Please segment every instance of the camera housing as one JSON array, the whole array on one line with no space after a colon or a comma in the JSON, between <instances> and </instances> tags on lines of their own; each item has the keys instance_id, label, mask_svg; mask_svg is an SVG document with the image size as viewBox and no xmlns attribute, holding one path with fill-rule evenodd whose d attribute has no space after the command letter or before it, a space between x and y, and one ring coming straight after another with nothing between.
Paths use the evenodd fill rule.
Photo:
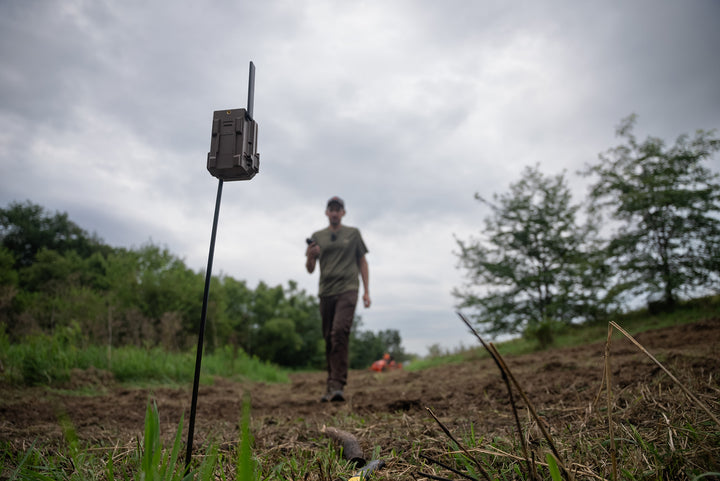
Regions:
<instances>
[{"instance_id":1,"label":"camera housing","mask_svg":"<svg viewBox=\"0 0 720 481\"><path fill-rule=\"evenodd\" d=\"M251 117L246 109L216 110L213 115L211 142L210 151L207 158L207 169L214 176L225 181L244 180L251 180L259 171L259 156L257 149L258 125Z\"/></svg>"}]
</instances>

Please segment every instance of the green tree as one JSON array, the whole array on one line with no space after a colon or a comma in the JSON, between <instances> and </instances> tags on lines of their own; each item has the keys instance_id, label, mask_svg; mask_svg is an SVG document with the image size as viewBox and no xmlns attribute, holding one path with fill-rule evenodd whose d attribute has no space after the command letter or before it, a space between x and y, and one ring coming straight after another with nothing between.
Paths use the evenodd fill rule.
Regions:
<instances>
[{"instance_id":1,"label":"green tree","mask_svg":"<svg viewBox=\"0 0 720 481\"><path fill-rule=\"evenodd\" d=\"M136 277L138 281L138 304L141 313L153 323L155 339L147 339L152 344L161 343L168 346L185 347L183 332L192 332L196 328L202 307L203 285L203 276L190 270L182 260L172 254L169 250L150 243L142 247L138 252ZM209 320L206 333L207 337L207 346L212 349L216 347L213 321Z\"/></svg>"},{"instance_id":2,"label":"green tree","mask_svg":"<svg viewBox=\"0 0 720 481\"><path fill-rule=\"evenodd\" d=\"M261 359L285 366L296 366L303 365L298 362L297 355L302 348L303 341L300 335L297 333L295 324L292 319L284 318L273 318L266 321L258 332L257 339L258 341L255 347L255 353Z\"/></svg>"},{"instance_id":3,"label":"green tree","mask_svg":"<svg viewBox=\"0 0 720 481\"><path fill-rule=\"evenodd\" d=\"M5 209L0 209L0 241L2 246L10 250L14 255L16 268L29 266L33 261L37 253L42 249L54 250L62 254L68 251L75 251L82 257L86 257L98 250L109 251L109 247L103 244L97 236L89 234L68 218L68 214L57 212L53 215L47 214L42 207L28 201L24 203L13 202Z\"/></svg>"},{"instance_id":4,"label":"green tree","mask_svg":"<svg viewBox=\"0 0 720 481\"><path fill-rule=\"evenodd\" d=\"M480 238L464 241L457 239L459 266L466 271L469 282L463 289L454 289L453 294L460 299L459 308L469 308L474 311L470 316L489 334L516 333L549 321L569 323L586 314L586 301L590 292L598 288L587 280L587 276L600 274L598 269L585 261L588 257L584 250L595 231L589 222L584 226L578 225L577 216L580 205L573 204L564 174L546 178L536 167L526 167L520 180L510 185L510 192L502 195L494 194L492 203L476 193L475 198L490 207L492 215L485 218L485 230ZM604 297L596 293L595 297Z\"/></svg>"},{"instance_id":5,"label":"green tree","mask_svg":"<svg viewBox=\"0 0 720 481\"><path fill-rule=\"evenodd\" d=\"M71 289L81 287L82 265L82 260L75 251L69 251L65 255L53 250L42 248L36 255L32 264L21 269L19 275L21 288L27 292L40 294L31 307L33 314L32 319L36 326L50 332L57 326L66 326L72 319L68 319L68 309L73 300L70 295Z\"/></svg>"},{"instance_id":6,"label":"green tree","mask_svg":"<svg viewBox=\"0 0 720 481\"><path fill-rule=\"evenodd\" d=\"M622 288L635 295L646 294L650 298L661 295L666 308L673 308L680 292L697 293L699 289L708 289L718 285L720 270L720 188L717 174L712 173L704 164L720 147L720 141L713 131L697 131L694 138L682 134L670 148L662 140L651 136L640 143L633 134L636 116L631 115L622 121L616 132L625 142L599 156L601 162L586 167L585 176L597 176L597 182L591 186L590 194L595 211L609 210L612 218L620 223L608 247L608 255L617 268L623 281Z\"/></svg>"},{"instance_id":7,"label":"green tree","mask_svg":"<svg viewBox=\"0 0 720 481\"><path fill-rule=\"evenodd\" d=\"M19 279L17 271L14 268L15 260L13 254L6 248L0 246L0 324L5 324L7 329L9 327L13 302L18 293L18 285ZM0 327L0 333L2 333L4 328Z\"/></svg>"},{"instance_id":8,"label":"green tree","mask_svg":"<svg viewBox=\"0 0 720 481\"><path fill-rule=\"evenodd\" d=\"M261 281L254 290L247 287L245 281L238 281L230 277L224 276L220 278L213 278L208 313L209 329L217 338L218 345L227 344L240 347L248 354L257 356L262 359L291 367L322 367L323 351L319 343L322 339L318 305L316 298L297 288L297 283L289 280L287 289L280 285L272 287Z\"/></svg>"},{"instance_id":9,"label":"green tree","mask_svg":"<svg viewBox=\"0 0 720 481\"><path fill-rule=\"evenodd\" d=\"M297 282L290 280L285 291L286 303L283 308L283 315L293 319L296 331L302 341L300 349L296 353L294 366L312 368L322 368L324 364L324 342L322 336L322 324L317 297L297 288Z\"/></svg>"},{"instance_id":10,"label":"green tree","mask_svg":"<svg viewBox=\"0 0 720 481\"><path fill-rule=\"evenodd\" d=\"M248 307L249 322L247 336L247 344L243 346L247 353L253 355L257 354L260 341L259 334L266 322L274 318L283 317L279 312L279 308L284 301L284 292L282 286L269 287L265 282L260 281L252 293L251 301Z\"/></svg>"},{"instance_id":11,"label":"green tree","mask_svg":"<svg viewBox=\"0 0 720 481\"><path fill-rule=\"evenodd\" d=\"M211 283L211 293L210 302L216 304L216 313L218 329L218 335L225 344L242 347L245 352L249 352L249 347L252 342L250 307L253 293L244 281L239 281L229 276L220 276L218 287Z\"/></svg>"},{"instance_id":12,"label":"green tree","mask_svg":"<svg viewBox=\"0 0 720 481\"><path fill-rule=\"evenodd\" d=\"M362 330L362 321L360 317L356 315L351 331L349 359L350 368L355 369L366 369L375 361L382 358L385 353L389 353L395 361L400 362L406 361L408 357L401 345L401 337L399 331L392 329L383 330L377 332Z\"/></svg>"}]
</instances>

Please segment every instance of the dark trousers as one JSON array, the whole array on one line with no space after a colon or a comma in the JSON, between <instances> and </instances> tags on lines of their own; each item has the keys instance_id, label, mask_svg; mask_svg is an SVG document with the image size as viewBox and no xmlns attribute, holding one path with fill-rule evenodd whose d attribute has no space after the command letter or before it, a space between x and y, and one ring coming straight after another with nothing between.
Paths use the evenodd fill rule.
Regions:
<instances>
[{"instance_id":1,"label":"dark trousers","mask_svg":"<svg viewBox=\"0 0 720 481\"><path fill-rule=\"evenodd\" d=\"M358 291L350 291L332 296L320 297L320 311L322 319L322 329L325 342L325 349L328 373L328 388L333 390L342 389L347 381L349 350L349 339L358 297Z\"/></svg>"}]
</instances>

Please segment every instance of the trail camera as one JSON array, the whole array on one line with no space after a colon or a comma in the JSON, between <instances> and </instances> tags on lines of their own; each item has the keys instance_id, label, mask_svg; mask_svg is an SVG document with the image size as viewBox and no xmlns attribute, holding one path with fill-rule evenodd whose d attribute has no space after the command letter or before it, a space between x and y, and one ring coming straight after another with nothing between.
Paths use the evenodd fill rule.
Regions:
<instances>
[{"instance_id":1,"label":"trail camera","mask_svg":"<svg viewBox=\"0 0 720 481\"><path fill-rule=\"evenodd\" d=\"M246 109L227 110L215 111L213 116L211 145L207 160L207 169L214 176L225 181L244 180L251 180L259 170L259 155L257 151L257 143L258 127L256 122L251 117Z\"/></svg>"},{"instance_id":2,"label":"trail camera","mask_svg":"<svg viewBox=\"0 0 720 481\"><path fill-rule=\"evenodd\" d=\"M188 432L185 461L185 473L189 472L192 459L194 430L204 338L206 324L210 282L212 275L212 265L223 185L225 180L251 180L259 171L259 155L257 151L257 124L253 119L255 65L250 61L249 70L247 109L239 109L215 111L213 116L210 151L207 157L207 169L214 176L218 178L215 208L208 260L199 331Z\"/></svg>"}]
</instances>

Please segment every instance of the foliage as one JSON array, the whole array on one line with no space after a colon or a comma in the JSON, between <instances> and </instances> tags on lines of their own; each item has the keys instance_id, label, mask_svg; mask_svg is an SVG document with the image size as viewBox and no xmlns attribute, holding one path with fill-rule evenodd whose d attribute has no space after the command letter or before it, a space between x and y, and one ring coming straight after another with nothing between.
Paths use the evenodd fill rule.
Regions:
<instances>
[{"instance_id":1,"label":"foliage","mask_svg":"<svg viewBox=\"0 0 720 481\"><path fill-rule=\"evenodd\" d=\"M236 465L237 479L240 481L249 481L257 479L257 465L252 456L253 438L250 427L250 410L251 403L249 393L246 394L243 401L242 414L240 424L240 447L237 458L237 467Z\"/></svg>"},{"instance_id":2,"label":"foliage","mask_svg":"<svg viewBox=\"0 0 720 481\"><path fill-rule=\"evenodd\" d=\"M696 322L700 319L711 319L716 318L720 309L720 296L709 296L680 302L672 313L665 312L652 314L645 308L618 314L612 318L622 325L633 335L653 329L657 329ZM560 331L557 325L552 326L553 347L558 348L574 347L606 340L607 334L607 322L602 323L588 323L565 326ZM479 344L478 347L463 347L452 352L437 352L436 356L413 361L406 369L413 372L444 365L476 361L487 357L487 353ZM551 347L540 343L538 337L530 335L518 337L496 343L500 350L507 355L516 356L531 353Z\"/></svg>"},{"instance_id":3,"label":"foliage","mask_svg":"<svg viewBox=\"0 0 720 481\"><path fill-rule=\"evenodd\" d=\"M3 367L2 379L13 384L36 385L53 385L70 380L72 371L76 369L84 370L91 369L106 371L118 382L129 383L186 383L193 378L195 357L193 352L168 352L158 347L149 348L126 346L115 349L109 358L107 349L101 346L89 345L81 347L84 343L80 329L76 326L56 330L53 335L40 334L28 337L21 343L10 343L6 334L0 328L0 361ZM249 356L240 349L227 346L203 357L202 374L204 381L216 376L246 380L268 382L287 382L287 371L269 363Z\"/></svg>"},{"instance_id":4,"label":"foliage","mask_svg":"<svg viewBox=\"0 0 720 481\"><path fill-rule=\"evenodd\" d=\"M719 175L714 174L702 163L720 149L720 140L713 131L697 131L694 138L682 134L670 148L662 140L653 136L640 143L632 132L637 118L633 115L622 121L616 132L625 142L600 156L600 162L587 168L584 174L598 177L590 192L596 210L609 210L612 218L620 223L607 248L607 257L618 269L625 288L636 294L645 294L651 299L660 296L666 307L673 308L681 292L693 294L720 285L720 188Z\"/></svg>"},{"instance_id":5,"label":"foliage","mask_svg":"<svg viewBox=\"0 0 720 481\"><path fill-rule=\"evenodd\" d=\"M42 207L28 201L24 203L13 202L5 209L0 209L0 236L2 246L11 251L15 259L15 267L26 267L33 263L36 255L43 248L61 252L74 251L84 257L90 256L94 252L108 250L96 235L91 235L69 220L67 213L46 214Z\"/></svg>"},{"instance_id":6,"label":"foliage","mask_svg":"<svg viewBox=\"0 0 720 481\"><path fill-rule=\"evenodd\" d=\"M24 204L13 203L6 209L0 209L0 323L12 343L30 342L69 328L79 331L77 347L106 346L115 362L125 346L141 348L150 353L156 348L171 352L187 352L195 347L204 289L204 272L195 272L165 247L148 243L136 249L113 248L102 243L97 237L89 235L68 219L67 214L47 214L43 208L28 202ZM269 286L262 281L252 290L245 282L226 276L212 276L204 345L210 353L230 347L231 352L288 367L321 369L324 365L324 352L317 298L299 289L296 282L289 280L287 286ZM51 366L27 366L28 373L34 368L37 372L36 381L55 378ZM116 372L121 379L132 375ZM18 375L24 380L34 376Z\"/></svg>"},{"instance_id":7,"label":"foliage","mask_svg":"<svg viewBox=\"0 0 720 481\"><path fill-rule=\"evenodd\" d=\"M527 326L533 326L551 320L568 324L578 319L596 316L613 298L602 292L602 276L601 263L593 263L593 258L585 249L591 242L595 231L591 223L581 226L576 219L580 206L572 204L570 192L564 174L549 178L543 175L537 167L526 168L519 182L511 184L509 193L500 195L494 194L492 203L476 193L476 199L490 207L492 215L486 218L482 237L465 242L457 238L459 264L466 272L469 282L465 289L454 289L453 294L460 299L459 307L474 309L473 318L490 334L521 332Z\"/></svg>"},{"instance_id":8,"label":"foliage","mask_svg":"<svg viewBox=\"0 0 720 481\"><path fill-rule=\"evenodd\" d=\"M162 442L160 435L158 407L155 403L148 403L145 420L144 448L141 463L141 472L140 477L147 481L162 480L185 479L193 479L191 472L184 476L177 462L181 444L181 437L183 422L182 417L177 431L172 449L170 453L164 453ZM207 457L206 462L213 458Z\"/></svg>"},{"instance_id":9,"label":"foliage","mask_svg":"<svg viewBox=\"0 0 720 481\"><path fill-rule=\"evenodd\" d=\"M356 317L352 327L351 334L349 362L350 368L355 369L366 369L375 361L382 358L385 353L389 353L396 362L403 362L409 358L401 345L401 337L399 331L392 329L383 330L376 333L369 331L361 331L362 321L360 317Z\"/></svg>"},{"instance_id":10,"label":"foliage","mask_svg":"<svg viewBox=\"0 0 720 481\"><path fill-rule=\"evenodd\" d=\"M493 195L493 203L476 193L475 198L491 209L481 237L467 241L457 239L459 267L465 270L468 280L466 285L453 291L459 301L458 308L472 310L471 316L489 335L523 333L543 344L553 341L555 330L551 326L601 321L626 309L639 298L647 298L652 311L673 310L681 296L694 297L714 292L720 285L720 177L703 164L720 149L720 140L713 131L697 131L694 137L681 135L672 147L666 147L661 139L650 137L640 143L632 132L636 118L631 116L621 122L618 133L625 143L600 155L600 162L586 167L583 175L597 177L591 188L583 225L578 222L581 204L573 204L565 176L545 177L537 168L526 168L518 182L511 184L509 193ZM609 213L610 221L606 223L603 218Z\"/></svg>"}]
</instances>

